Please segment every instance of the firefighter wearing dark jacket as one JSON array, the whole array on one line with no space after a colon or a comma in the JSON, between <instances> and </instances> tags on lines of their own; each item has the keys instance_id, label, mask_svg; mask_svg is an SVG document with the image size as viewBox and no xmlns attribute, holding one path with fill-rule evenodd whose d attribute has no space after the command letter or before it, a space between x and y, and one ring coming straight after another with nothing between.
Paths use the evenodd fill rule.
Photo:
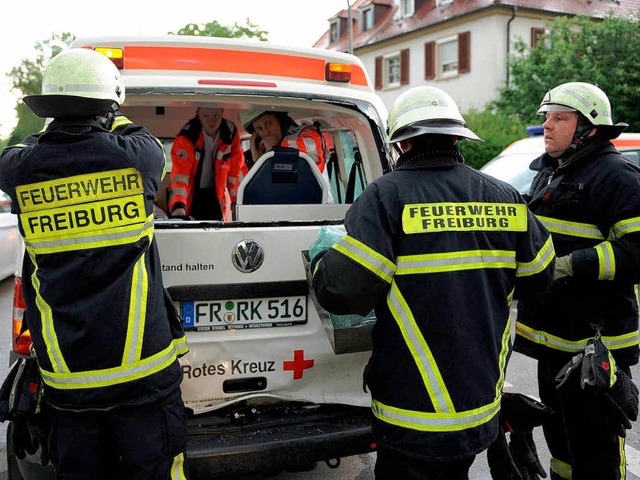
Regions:
<instances>
[{"instance_id":1,"label":"firefighter wearing dark jacket","mask_svg":"<svg viewBox=\"0 0 640 480\"><path fill-rule=\"evenodd\" d=\"M186 123L174 140L171 151L172 164L171 179L171 195L168 208L173 215L187 215L200 220L219 220L230 221L235 206L238 189L244 167L244 156L237 127L230 121L223 117L223 109L198 107L196 116Z\"/></svg>"},{"instance_id":2,"label":"firefighter wearing dark jacket","mask_svg":"<svg viewBox=\"0 0 640 480\"><path fill-rule=\"evenodd\" d=\"M125 97L124 85L116 67L104 56L88 49L70 49L53 58L44 72L42 94L25 97L25 102L38 116L54 118L46 130L3 152L0 161L0 188L10 195L26 247L22 275L27 320L45 389L45 399L51 407L51 442L48 446L58 479L89 479L134 478L155 479L184 478L186 435L185 409L180 394L181 371L177 358L188 350L179 319L164 294L160 259L154 239L153 200L166 168L162 146L150 132L115 114Z\"/></svg>"},{"instance_id":3,"label":"firefighter wearing dark jacket","mask_svg":"<svg viewBox=\"0 0 640 480\"><path fill-rule=\"evenodd\" d=\"M630 375L629 367L638 362L638 308L633 286L640 282L640 169L622 157L609 141L626 129L626 123L613 125L609 100L603 91L591 84L574 82L560 85L546 94L537 113L547 115L544 125L545 153L531 164L531 168L538 171L531 188L529 207L551 232L558 257L554 282L538 302L521 301L518 310L516 349L538 360L538 380L541 399L556 411L554 419L543 426L551 454L551 475L553 479L625 479L624 439L618 436L607 411L598 404L598 399L579 387L579 375L570 378L565 387L556 390L555 378L564 364L584 350L588 340L599 332L619 367Z\"/></svg>"},{"instance_id":4,"label":"firefighter wearing dark jacket","mask_svg":"<svg viewBox=\"0 0 640 480\"><path fill-rule=\"evenodd\" d=\"M467 126L451 96L434 87L416 87L400 95L389 112L389 143L399 143L403 152L394 171L372 182L348 210L345 220L347 236L312 260L313 286L321 305L334 314L366 314L374 307L377 319L372 335L373 351L364 376L372 396L373 428L378 447L375 479L417 479L430 478L465 479L476 454L488 448L498 434L500 404L506 366L511 352L509 307L514 296L543 292L551 278L555 253L548 230L528 211L525 201L512 187L466 166L455 142L462 138L480 140Z\"/></svg>"}]
</instances>

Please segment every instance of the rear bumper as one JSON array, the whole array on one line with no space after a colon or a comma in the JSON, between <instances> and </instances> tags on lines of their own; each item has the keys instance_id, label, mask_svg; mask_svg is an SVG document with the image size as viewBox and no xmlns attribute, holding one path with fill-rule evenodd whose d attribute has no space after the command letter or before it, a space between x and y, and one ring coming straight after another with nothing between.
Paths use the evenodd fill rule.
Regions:
<instances>
[{"instance_id":1,"label":"rear bumper","mask_svg":"<svg viewBox=\"0 0 640 480\"><path fill-rule=\"evenodd\" d=\"M260 412L248 424L238 426L230 425L213 429L198 417L190 419L187 453L191 478L208 478L219 475L246 474L254 472L278 472L282 470L296 470L317 462L372 452L374 448L371 430L370 409L344 406L314 406L311 410L295 409L288 412Z\"/></svg>"},{"instance_id":2,"label":"rear bumper","mask_svg":"<svg viewBox=\"0 0 640 480\"><path fill-rule=\"evenodd\" d=\"M321 405L305 406L298 404L279 404L269 407L249 407L189 417L187 455L191 479L210 478L227 475L240 475L261 472L275 473L284 470L299 470L318 462L367 453L374 450L371 428L370 409L340 405ZM25 480L52 480L56 477L50 464L47 468L40 467L38 454L17 461ZM13 453L8 448L8 453L11 458Z\"/></svg>"}]
</instances>

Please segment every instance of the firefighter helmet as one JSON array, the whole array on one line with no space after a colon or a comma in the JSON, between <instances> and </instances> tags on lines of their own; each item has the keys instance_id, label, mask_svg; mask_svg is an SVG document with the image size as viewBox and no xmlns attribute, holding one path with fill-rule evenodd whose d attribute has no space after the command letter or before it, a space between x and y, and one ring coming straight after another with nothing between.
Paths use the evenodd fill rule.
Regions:
<instances>
[{"instance_id":1,"label":"firefighter helmet","mask_svg":"<svg viewBox=\"0 0 640 480\"><path fill-rule=\"evenodd\" d=\"M94 116L117 111L125 99L125 88L122 78L118 69L106 56L92 50L81 48L73 48L62 52L51 60L44 71L42 82L42 93L38 95L29 95L24 98L25 103L37 116L57 118Z\"/></svg>"},{"instance_id":2,"label":"firefighter helmet","mask_svg":"<svg viewBox=\"0 0 640 480\"><path fill-rule=\"evenodd\" d=\"M629 126L625 123L613 124L610 102L607 96L601 89L594 85L582 82L569 82L560 85L547 92L541 103L537 113L543 116L546 112L561 111L576 111L586 118L591 125L598 128L608 138L616 138Z\"/></svg>"},{"instance_id":3,"label":"firefighter helmet","mask_svg":"<svg viewBox=\"0 0 640 480\"><path fill-rule=\"evenodd\" d=\"M418 86L410 89L399 95L391 108L388 118L388 143L394 143L423 134L434 134L458 136L472 140L481 141L479 137L469 129L456 104L449 94L438 88L429 86Z\"/></svg>"}]
</instances>

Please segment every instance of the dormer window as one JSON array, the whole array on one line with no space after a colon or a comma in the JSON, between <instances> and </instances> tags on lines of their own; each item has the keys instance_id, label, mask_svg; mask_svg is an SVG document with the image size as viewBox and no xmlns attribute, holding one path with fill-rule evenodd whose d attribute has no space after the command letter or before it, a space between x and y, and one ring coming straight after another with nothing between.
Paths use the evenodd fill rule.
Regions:
<instances>
[{"instance_id":1,"label":"dormer window","mask_svg":"<svg viewBox=\"0 0 640 480\"><path fill-rule=\"evenodd\" d=\"M415 11L415 0L400 0L400 5L401 17L404 18L412 17Z\"/></svg>"},{"instance_id":2,"label":"dormer window","mask_svg":"<svg viewBox=\"0 0 640 480\"><path fill-rule=\"evenodd\" d=\"M374 25L374 9L373 4L362 10L362 30L364 31L372 29Z\"/></svg>"},{"instance_id":3,"label":"dormer window","mask_svg":"<svg viewBox=\"0 0 640 480\"><path fill-rule=\"evenodd\" d=\"M329 42L332 43L337 42L339 39L339 30L340 32L339 25L339 19L338 19L330 23Z\"/></svg>"}]
</instances>

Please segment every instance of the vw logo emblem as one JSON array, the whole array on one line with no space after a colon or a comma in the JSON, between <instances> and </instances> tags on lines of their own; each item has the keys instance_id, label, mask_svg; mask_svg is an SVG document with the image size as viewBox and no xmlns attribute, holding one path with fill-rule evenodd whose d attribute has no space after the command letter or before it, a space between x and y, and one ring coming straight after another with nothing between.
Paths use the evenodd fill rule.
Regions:
<instances>
[{"instance_id":1,"label":"vw logo emblem","mask_svg":"<svg viewBox=\"0 0 640 480\"><path fill-rule=\"evenodd\" d=\"M255 271L262 265L264 258L264 253L262 247L258 242L251 240L243 240L235 246L232 252L232 262L236 269L244 273L249 273Z\"/></svg>"}]
</instances>

